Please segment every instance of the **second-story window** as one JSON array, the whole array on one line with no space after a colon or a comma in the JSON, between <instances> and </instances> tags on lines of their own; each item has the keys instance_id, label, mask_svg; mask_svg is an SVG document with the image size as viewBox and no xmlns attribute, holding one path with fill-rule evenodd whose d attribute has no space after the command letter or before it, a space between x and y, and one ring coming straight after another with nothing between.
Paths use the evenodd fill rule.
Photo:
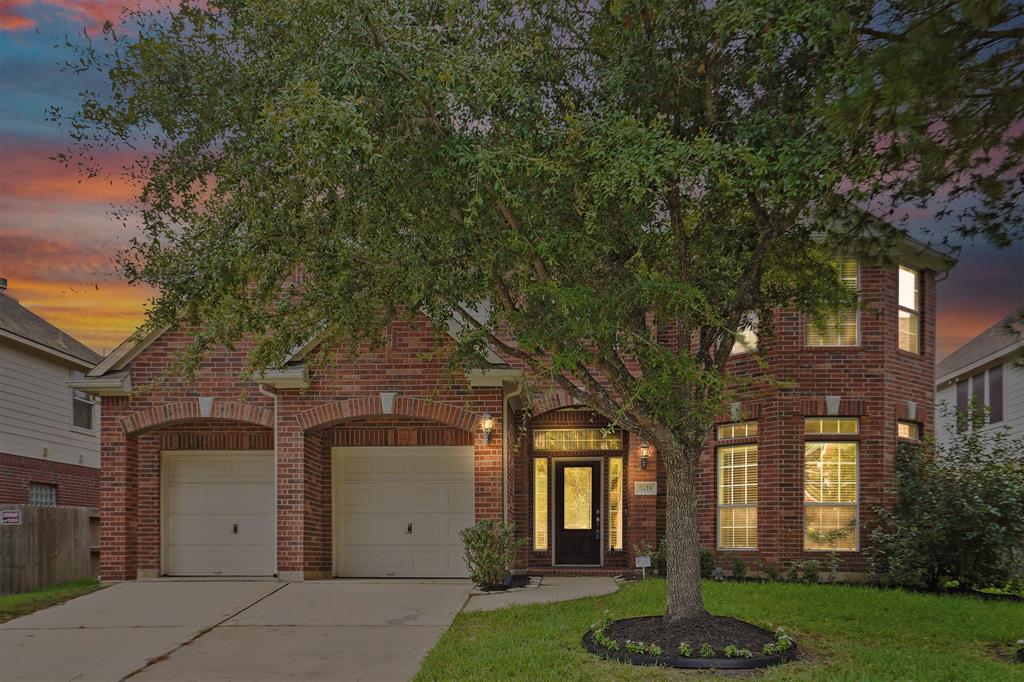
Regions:
<instances>
[{"instance_id":1,"label":"second-story window","mask_svg":"<svg viewBox=\"0 0 1024 682\"><path fill-rule=\"evenodd\" d=\"M859 316L856 307L837 311L824 320L813 320L808 317L806 325L806 342L808 346L817 347L840 346L855 346L859 344ZM852 291L858 291L860 286L859 275L859 263L855 258L842 259L838 264L841 282Z\"/></svg>"},{"instance_id":2,"label":"second-story window","mask_svg":"<svg viewBox=\"0 0 1024 682\"><path fill-rule=\"evenodd\" d=\"M89 394L76 389L72 389L72 425L78 428L92 430L94 427L94 413L95 399ZM74 372L72 376L76 379L80 379L83 375L78 372Z\"/></svg>"},{"instance_id":3,"label":"second-story window","mask_svg":"<svg viewBox=\"0 0 1024 682\"><path fill-rule=\"evenodd\" d=\"M750 313L745 316L742 324L735 337L734 343L731 350L732 355L750 352L757 350L758 344L758 336L757 332L758 318L757 313Z\"/></svg>"},{"instance_id":4,"label":"second-story window","mask_svg":"<svg viewBox=\"0 0 1024 682\"><path fill-rule=\"evenodd\" d=\"M920 353L920 277L917 271L900 265L898 272L898 346L900 350L915 353Z\"/></svg>"}]
</instances>

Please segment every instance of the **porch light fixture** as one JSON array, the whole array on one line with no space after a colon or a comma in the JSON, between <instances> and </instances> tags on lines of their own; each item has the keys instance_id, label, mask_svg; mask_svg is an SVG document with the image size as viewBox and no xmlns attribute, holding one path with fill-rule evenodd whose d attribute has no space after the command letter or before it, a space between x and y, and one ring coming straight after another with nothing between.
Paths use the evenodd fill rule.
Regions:
<instances>
[{"instance_id":1,"label":"porch light fixture","mask_svg":"<svg viewBox=\"0 0 1024 682\"><path fill-rule=\"evenodd\" d=\"M493 416L489 413L485 413L481 417L480 423L482 432L484 433L485 444L491 445L494 423Z\"/></svg>"},{"instance_id":2,"label":"porch light fixture","mask_svg":"<svg viewBox=\"0 0 1024 682\"><path fill-rule=\"evenodd\" d=\"M649 460L649 454L650 447L648 443L645 441L640 444L640 466L641 470L645 470L648 468Z\"/></svg>"}]
</instances>

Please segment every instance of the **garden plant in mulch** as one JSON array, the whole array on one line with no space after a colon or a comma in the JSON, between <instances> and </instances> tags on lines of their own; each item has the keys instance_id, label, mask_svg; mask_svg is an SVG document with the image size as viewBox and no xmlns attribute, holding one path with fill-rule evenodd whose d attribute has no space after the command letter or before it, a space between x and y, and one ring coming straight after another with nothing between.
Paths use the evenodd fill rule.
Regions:
<instances>
[{"instance_id":1,"label":"garden plant in mulch","mask_svg":"<svg viewBox=\"0 0 1024 682\"><path fill-rule=\"evenodd\" d=\"M775 632L744 621L722 616L710 616L700 619L670 620L662 616L648 616L613 621L608 618L596 624L583 638L583 644L588 651L608 658L640 665L659 665L682 668L727 668L736 669L764 667L793 660L796 656L796 643L780 628Z\"/></svg>"}]
</instances>

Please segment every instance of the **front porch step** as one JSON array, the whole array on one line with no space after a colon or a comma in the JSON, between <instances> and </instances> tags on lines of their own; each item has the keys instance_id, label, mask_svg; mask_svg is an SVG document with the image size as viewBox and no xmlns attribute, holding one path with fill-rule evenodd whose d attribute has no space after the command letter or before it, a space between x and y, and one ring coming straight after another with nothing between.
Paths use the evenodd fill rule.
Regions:
<instances>
[{"instance_id":1,"label":"front porch step","mask_svg":"<svg viewBox=\"0 0 1024 682\"><path fill-rule=\"evenodd\" d=\"M624 573L626 569L611 567L552 567L530 567L525 570L529 575L553 576L616 576Z\"/></svg>"}]
</instances>

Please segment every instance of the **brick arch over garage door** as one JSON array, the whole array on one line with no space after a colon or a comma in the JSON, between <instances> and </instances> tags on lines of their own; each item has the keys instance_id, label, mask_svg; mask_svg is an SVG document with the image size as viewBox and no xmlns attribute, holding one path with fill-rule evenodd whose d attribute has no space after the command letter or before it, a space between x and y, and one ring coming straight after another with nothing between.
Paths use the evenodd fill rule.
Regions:
<instances>
[{"instance_id":1,"label":"brick arch over garage door","mask_svg":"<svg viewBox=\"0 0 1024 682\"><path fill-rule=\"evenodd\" d=\"M206 415L203 410L199 398L151 407L121 418L121 424L126 434L132 435L148 430L183 421L206 419L232 420L270 428L274 426L274 410L254 404L228 400L214 399Z\"/></svg>"},{"instance_id":2,"label":"brick arch over garage door","mask_svg":"<svg viewBox=\"0 0 1024 682\"><path fill-rule=\"evenodd\" d=\"M386 411L380 396L369 396L328 403L296 413L295 417L298 424L304 431L356 418L379 416L395 416L424 419L439 422L471 433L476 431L479 418L475 413L453 405L415 398L399 396L395 396L390 411Z\"/></svg>"}]
</instances>

